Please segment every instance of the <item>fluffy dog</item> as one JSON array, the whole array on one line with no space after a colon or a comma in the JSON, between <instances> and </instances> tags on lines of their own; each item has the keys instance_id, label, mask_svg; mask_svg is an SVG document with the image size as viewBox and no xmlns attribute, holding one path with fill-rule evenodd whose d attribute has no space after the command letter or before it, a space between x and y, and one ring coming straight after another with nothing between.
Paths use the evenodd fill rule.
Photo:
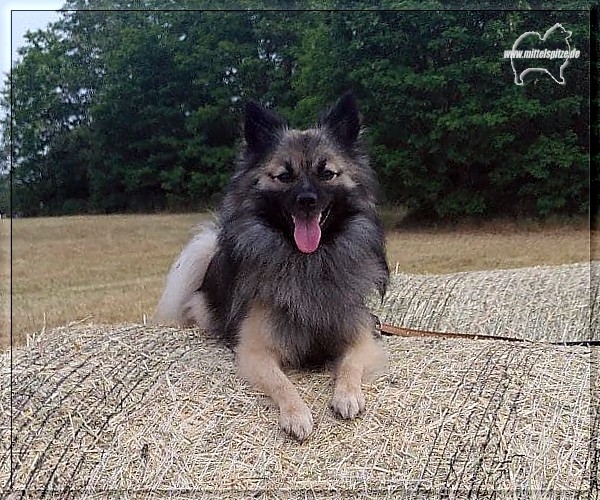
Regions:
<instances>
[{"instance_id":1,"label":"fluffy dog","mask_svg":"<svg viewBox=\"0 0 600 500\"><path fill-rule=\"evenodd\" d=\"M226 192L216 226L193 238L172 268L155 317L158 321L182 324L197 323L235 349L239 375L265 392L278 405L280 427L298 440L306 439L314 429L311 412L283 371L285 367L333 365L334 385L331 406L336 415L344 419L354 419L364 410L365 402L361 387L363 380L385 364L386 355L373 334L373 319L366 305L367 296L375 290L384 295L389 275L385 255L384 236L376 205L378 187L361 139L361 123L356 99L349 92L319 118L315 126L306 130L291 129L281 116L253 101L247 102L245 118L245 144L235 173Z\"/></svg>"}]
</instances>

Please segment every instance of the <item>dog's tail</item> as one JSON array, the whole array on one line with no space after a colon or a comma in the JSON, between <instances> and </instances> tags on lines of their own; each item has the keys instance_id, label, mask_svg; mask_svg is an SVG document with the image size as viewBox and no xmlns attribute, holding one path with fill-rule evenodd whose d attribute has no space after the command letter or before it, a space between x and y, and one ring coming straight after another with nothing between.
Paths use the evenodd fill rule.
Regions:
<instances>
[{"instance_id":1,"label":"dog's tail","mask_svg":"<svg viewBox=\"0 0 600 500\"><path fill-rule=\"evenodd\" d=\"M207 311L203 295L196 292L202 284L208 268L217 248L217 232L214 226L205 228L188 243L172 266L166 280L166 285L153 317L153 321L157 323L181 326L188 325L195 323L202 328L207 328Z\"/></svg>"}]
</instances>

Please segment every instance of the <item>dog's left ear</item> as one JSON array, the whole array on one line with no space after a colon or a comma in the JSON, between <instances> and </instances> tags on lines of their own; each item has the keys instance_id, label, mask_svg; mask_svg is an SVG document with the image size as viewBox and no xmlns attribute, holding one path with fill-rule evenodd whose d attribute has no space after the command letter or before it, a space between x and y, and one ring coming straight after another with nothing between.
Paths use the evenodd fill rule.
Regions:
<instances>
[{"instance_id":1,"label":"dog's left ear","mask_svg":"<svg viewBox=\"0 0 600 500\"><path fill-rule=\"evenodd\" d=\"M336 103L325 115L320 121L320 125L324 126L332 133L334 138L341 144L346 147L350 147L354 145L358 138L361 127L361 121L358 109L358 105L355 97L350 90L340 97Z\"/></svg>"},{"instance_id":2,"label":"dog's left ear","mask_svg":"<svg viewBox=\"0 0 600 500\"><path fill-rule=\"evenodd\" d=\"M244 133L248 150L255 154L261 155L266 153L277 144L283 132L287 126L287 122L275 112L265 108L260 104L253 100L246 102L245 113Z\"/></svg>"}]
</instances>

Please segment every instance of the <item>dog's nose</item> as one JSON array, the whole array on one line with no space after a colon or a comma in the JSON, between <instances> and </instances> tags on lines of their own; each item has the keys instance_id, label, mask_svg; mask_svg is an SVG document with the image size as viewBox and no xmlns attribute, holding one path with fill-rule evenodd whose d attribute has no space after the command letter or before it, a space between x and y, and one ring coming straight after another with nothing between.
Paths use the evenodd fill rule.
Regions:
<instances>
[{"instance_id":1,"label":"dog's nose","mask_svg":"<svg viewBox=\"0 0 600 500\"><path fill-rule=\"evenodd\" d=\"M317 199L317 195L312 192L304 192L297 195L296 200L297 205L302 209L310 209L316 206Z\"/></svg>"}]
</instances>

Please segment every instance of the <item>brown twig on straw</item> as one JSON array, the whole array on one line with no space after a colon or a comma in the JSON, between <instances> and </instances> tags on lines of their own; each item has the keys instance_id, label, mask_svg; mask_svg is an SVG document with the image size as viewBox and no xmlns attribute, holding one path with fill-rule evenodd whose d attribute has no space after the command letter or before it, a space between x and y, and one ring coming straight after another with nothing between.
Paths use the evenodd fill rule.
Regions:
<instances>
[{"instance_id":1,"label":"brown twig on straw","mask_svg":"<svg viewBox=\"0 0 600 500\"><path fill-rule=\"evenodd\" d=\"M405 337L427 337L448 338L471 339L475 340L480 339L501 340L515 342L521 342L524 340L518 338L493 335L457 333L453 332L437 332L415 329L399 327L384 323L381 326L381 333L384 334Z\"/></svg>"}]
</instances>

